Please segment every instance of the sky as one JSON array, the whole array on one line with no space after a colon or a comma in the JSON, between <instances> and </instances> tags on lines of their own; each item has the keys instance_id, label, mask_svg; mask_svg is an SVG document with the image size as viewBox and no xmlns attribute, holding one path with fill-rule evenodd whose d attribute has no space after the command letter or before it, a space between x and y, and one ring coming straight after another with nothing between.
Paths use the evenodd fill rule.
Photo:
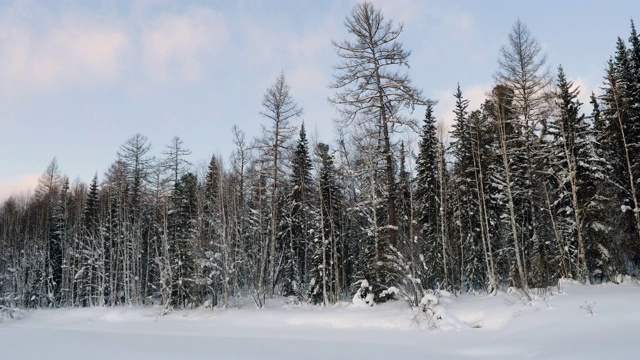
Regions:
<instances>
[{"instance_id":1,"label":"sky","mask_svg":"<svg viewBox=\"0 0 640 360\"><path fill-rule=\"evenodd\" d=\"M311 138L333 144L336 110L327 102L337 56L331 42L349 38L343 22L357 0L239 0L235 1L95 0L18 1L0 0L0 201L13 193L29 192L55 156L63 175L88 183L96 173L100 179L115 159L119 146L138 132L148 138L154 155L159 155L176 135L192 153L189 157L194 166L204 164L215 154L227 159L233 150L231 128L235 124L251 138L258 136L265 121L260 115L262 96L283 72L294 100L304 109L302 119ZM517 18L524 22L545 51L552 73L561 63L568 78L581 87L583 111L590 112L588 98L591 91L599 92L607 60L614 54L617 37L628 39L631 18L640 12L640 1L562 0L513 1L437 0L374 0L386 19L405 25L399 40L410 53L408 75L427 98L439 101L435 108L437 119L449 125L453 117L453 94L458 84L475 110L493 85L500 50ZM421 120L424 110L417 109L414 115Z\"/></svg>"}]
</instances>

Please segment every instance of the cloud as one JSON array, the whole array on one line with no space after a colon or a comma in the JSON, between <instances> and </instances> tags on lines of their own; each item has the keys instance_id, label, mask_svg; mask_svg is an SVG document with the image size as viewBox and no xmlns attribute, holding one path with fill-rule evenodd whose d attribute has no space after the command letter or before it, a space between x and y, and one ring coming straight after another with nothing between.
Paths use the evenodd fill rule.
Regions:
<instances>
[{"instance_id":1,"label":"cloud","mask_svg":"<svg viewBox=\"0 0 640 360\"><path fill-rule=\"evenodd\" d=\"M287 46L287 52L292 56L296 58L314 59L319 55L331 49L331 39L325 30L321 33L312 32L300 37L295 36L289 39Z\"/></svg>"},{"instance_id":2,"label":"cloud","mask_svg":"<svg viewBox=\"0 0 640 360\"><path fill-rule=\"evenodd\" d=\"M32 193L35 189L38 183L40 176L39 174L24 174L20 175L7 178L0 178L0 201L7 199L13 195L17 195L23 193Z\"/></svg>"},{"instance_id":3,"label":"cloud","mask_svg":"<svg viewBox=\"0 0 640 360\"><path fill-rule=\"evenodd\" d=\"M380 8L383 15L388 20L392 20L393 22L410 23L424 21L424 15L432 11L430 5L427 1L419 0L374 0L376 7Z\"/></svg>"},{"instance_id":4,"label":"cloud","mask_svg":"<svg viewBox=\"0 0 640 360\"><path fill-rule=\"evenodd\" d=\"M125 31L116 24L88 20L76 15L67 15L51 20L43 20L42 30L38 31L25 19L12 19L4 13L0 20L0 71L2 75L2 81L11 86L36 86L49 88L67 84L77 84L115 81L123 69L123 58L130 45L130 40Z\"/></svg>"},{"instance_id":5,"label":"cloud","mask_svg":"<svg viewBox=\"0 0 640 360\"><path fill-rule=\"evenodd\" d=\"M583 77L579 77L573 80L569 79L571 82L572 80L575 88L577 87L579 90L578 100L583 104L581 108L584 113L590 113L592 107L590 103L590 98L593 91L597 96L601 94L601 90L598 85L594 85L590 77L585 78Z\"/></svg>"},{"instance_id":6,"label":"cloud","mask_svg":"<svg viewBox=\"0 0 640 360\"><path fill-rule=\"evenodd\" d=\"M474 26L474 21L472 16L468 14L455 12L444 16L444 22L449 28L453 30L453 36L456 38L465 38L472 30Z\"/></svg>"},{"instance_id":7,"label":"cloud","mask_svg":"<svg viewBox=\"0 0 640 360\"><path fill-rule=\"evenodd\" d=\"M208 66L219 57L224 56L229 34L228 26L222 16L211 10L203 8L189 8L182 15L166 14L152 20L143 27L141 39L143 67L151 79L163 81L169 80L177 76L185 80L196 81L204 70Z\"/></svg>"},{"instance_id":8,"label":"cloud","mask_svg":"<svg viewBox=\"0 0 640 360\"><path fill-rule=\"evenodd\" d=\"M103 12L84 12L77 7L63 7L56 12L33 3L33 10L18 2L16 6L0 9L0 82L6 90L18 87L28 90L51 90L66 86L89 85L116 83L135 73L145 74L154 81L180 80L195 81L216 58L223 56L229 33L225 19L217 13L209 9L191 6L178 13L162 12L141 16L134 12L118 15L105 8Z\"/></svg>"},{"instance_id":9,"label":"cloud","mask_svg":"<svg viewBox=\"0 0 640 360\"><path fill-rule=\"evenodd\" d=\"M293 93L300 92L308 93L311 92L320 92L328 86L330 80L328 75L318 67L310 64L298 66L286 76L288 82L292 89ZM323 101L326 99L318 99L318 101Z\"/></svg>"}]
</instances>

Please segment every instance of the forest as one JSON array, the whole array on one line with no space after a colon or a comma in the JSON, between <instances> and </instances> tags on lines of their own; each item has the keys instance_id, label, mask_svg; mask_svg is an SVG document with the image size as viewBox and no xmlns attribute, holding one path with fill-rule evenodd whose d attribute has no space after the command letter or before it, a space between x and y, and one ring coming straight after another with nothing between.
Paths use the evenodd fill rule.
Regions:
<instances>
[{"instance_id":1,"label":"forest","mask_svg":"<svg viewBox=\"0 0 640 360\"><path fill-rule=\"evenodd\" d=\"M233 307L237 298L251 298L259 309L269 297L282 296L297 302L328 305L358 297L374 303L402 298L417 306L424 295L435 290L489 293L512 287L529 296L530 289L554 286L562 278L588 283L619 282L623 275L639 276L640 255L640 39L631 21L629 39L618 38L603 75L600 94L593 93L588 106L577 99L580 91L570 79L570 69L549 69L543 49L524 23L517 20L500 50L493 85L479 109L471 109L459 87L455 95L455 121L450 135L432 114L438 100L425 98L409 76L410 51L401 44L403 25L387 20L376 6L366 2L356 5L345 20L345 39L333 42L338 61L334 66L331 101L339 115L334 143L310 142L301 119L302 109L282 73L262 97L261 136L248 140L242 130L233 126L234 149L228 157L213 155L206 170L199 172L188 160L189 148L176 136L159 156L151 156L151 142L139 132L123 142L105 174L98 174L88 183L68 180L53 158L32 195L15 195L0 203L0 305L15 308L161 305L164 310L202 307ZM418 137L416 149L403 141L408 132Z\"/></svg>"}]
</instances>

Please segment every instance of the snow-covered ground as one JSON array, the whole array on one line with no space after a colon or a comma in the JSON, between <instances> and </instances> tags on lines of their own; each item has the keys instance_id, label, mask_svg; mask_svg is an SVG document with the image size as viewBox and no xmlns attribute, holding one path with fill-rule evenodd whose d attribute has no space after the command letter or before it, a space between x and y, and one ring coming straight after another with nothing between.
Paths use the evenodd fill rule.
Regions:
<instances>
[{"instance_id":1,"label":"snow-covered ground","mask_svg":"<svg viewBox=\"0 0 640 360\"><path fill-rule=\"evenodd\" d=\"M225 359L535 359L640 359L640 286L629 278L621 284L585 285L565 283L547 296L537 293L535 301L528 303L517 293L492 295L464 295L457 298L442 298L436 312L442 315L436 330L428 330L429 322L401 301L366 307L343 304L329 308L285 305L282 299L274 300L264 309L257 310L248 304L239 309L178 311L159 317L156 308L102 308L25 311L21 320L5 318L0 326L0 359Z\"/></svg>"}]
</instances>

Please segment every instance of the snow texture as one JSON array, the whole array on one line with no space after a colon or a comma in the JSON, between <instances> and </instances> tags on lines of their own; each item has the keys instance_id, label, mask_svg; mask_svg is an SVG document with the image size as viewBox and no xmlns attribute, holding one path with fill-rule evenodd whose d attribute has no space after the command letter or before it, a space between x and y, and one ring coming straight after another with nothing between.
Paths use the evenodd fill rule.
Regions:
<instances>
[{"instance_id":1,"label":"snow texture","mask_svg":"<svg viewBox=\"0 0 640 360\"><path fill-rule=\"evenodd\" d=\"M21 311L21 317L9 317L5 311L0 324L0 359L241 359L511 359L638 359L639 348L637 336L640 331L640 288L632 279L624 278L622 283L587 286L568 282L544 291L532 291L533 300L529 301L517 291L492 295L464 295L457 297L444 293L424 297L423 302L440 308L438 327L430 332L415 316L417 309L412 309L403 301L392 301L372 307L343 303L327 308L286 303L284 299L271 299L262 310L253 308L248 300L237 308L226 310L199 309L190 311L174 311L163 317L156 308L94 308Z\"/></svg>"}]
</instances>

